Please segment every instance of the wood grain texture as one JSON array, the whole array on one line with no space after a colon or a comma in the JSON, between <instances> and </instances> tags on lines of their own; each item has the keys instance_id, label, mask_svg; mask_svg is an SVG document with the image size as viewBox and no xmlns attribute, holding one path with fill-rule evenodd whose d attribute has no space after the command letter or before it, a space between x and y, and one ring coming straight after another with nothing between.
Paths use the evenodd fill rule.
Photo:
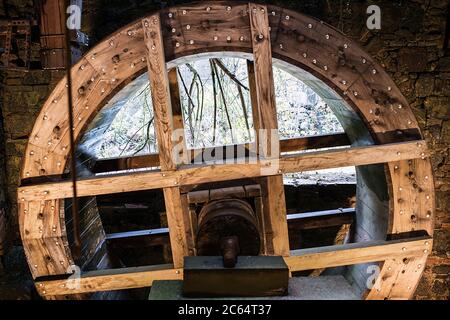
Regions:
<instances>
[{"instance_id":1,"label":"wood grain texture","mask_svg":"<svg viewBox=\"0 0 450 320\"><path fill-rule=\"evenodd\" d=\"M173 263L176 268L183 266L183 257L189 255L187 239L186 228L184 216L185 216L185 209L183 205L179 187L163 188L166 209L166 213L169 230L170 240L172 251Z\"/></svg>"},{"instance_id":2,"label":"wood grain texture","mask_svg":"<svg viewBox=\"0 0 450 320\"><path fill-rule=\"evenodd\" d=\"M291 251L291 256L284 259L291 272L346 265L383 260L386 256L398 259L411 258L422 259L426 254L422 251L430 246L424 243L432 240L429 236L409 239L386 241L365 242L335 246L306 249ZM78 289L69 289L73 285L68 279L57 280L39 281L35 284L42 295L58 295L137 288L150 286L154 280L171 280L183 278L182 269L174 269L168 266L151 266L87 272L81 275Z\"/></svg>"},{"instance_id":3,"label":"wood grain texture","mask_svg":"<svg viewBox=\"0 0 450 320\"><path fill-rule=\"evenodd\" d=\"M154 114L154 122L159 152L159 161L162 172L176 170L178 155L174 155L175 145L173 137L174 131L174 117L170 90L179 92L176 80L176 73L171 75L172 82L170 84L166 65L163 38L162 34L160 16L158 13L151 17L142 21L144 30L144 37L147 48L147 55L148 69ZM187 237L190 233L185 230L190 226L185 222L186 204L182 199L179 187L163 188L166 213L169 230L172 252L173 263L176 268L182 267L184 256L189 255L188 241ZM176 111L178 120L181 116L181 108L180 101L178 101ZM181 143L185 144L183 134ZM180 123L178 122L178 129L180 129ZM182 150L186 150L185 146Z\"/></svg>"},{"instance_id":4,"label":"wood grain texture","mask_svg":"<svg viewBox=\"0 0 450 320\"><path fill-rule=\"evenodd\" d=\"M256 93L256 101L257 111L259 115L255 114L254 118L259 119L259 128L256 129L259 136L258 143L259 141L258 151L260 156L267 158L277 158L279 153L279 146L278 127L275 98L275 92L273 76L271 44L267 11L267 7L263 5L249 4L249 13L252 41L254 67L255 87L250 89Z\"/></svg>"},{"instance_id":5,"label":"wood grain texture","mask_svg":"<svg viewBox=\"0 0 450 320\"><path fill-rule=\"evenodd\" d=\"M283 175L274 175L276 176L265 177L261 178L261 184L263 207L263 216L264 222L266 243L268 247L265 251L270 255L285 256L289 256L289 244L287 218L286 206L283 179Z\"/></svg>"},{"instance_id":6,"label":"wood grain texture","mask_svg":"<svg viewBox=\"0 0 450 320\"><path fill-rule=\"evenodd\" d=\"M154 280L177 280L183 278L183 269L174 269L172 265L156 265L150 266L117 269L93 271L82 274L77 287L75 280L70 279L43 281L37 281L36 286L40 294L44 296L53 296L82 293L91 292L106 291L150 287Z\"/></svg>"},{"instance_id":7,"label":"wood grain texture","mask_svg":"<svg viewBox=\"0 0 450 320\"><path fill-rule=\"evenodd\" d=\"M262 169L271 165L271 160L262 160L256 163L201 165L185 166L176 171L161 172L157 171L141 172L124 175L115 175L84 179L80 179L77 184L79 196L97 195L179 186L210 182L232 180L264 176ZM399 160L420 158L422 154L427 152L424 142L405 142L392 144L361 147L356 147L341 149L282 156L279 161L279 171L272 174L287 173L350 166L354 166L390 162ZM71 182L62 182L25 186L19 188L19 201L23 202L28 201L68 198L72 196Z\"/></svg>"},{"instance_id":8,"label":"wood grain texture","mask_svg":"<svg viewBox=\"0 0 450 320\"><path fill-rule=\"evenodd\" d=\"M284 153L288 152L292 152L310 149L329 148L344 146L349 146L350 142L346 134L342 133L335 134L312 136L280 140L280 152ZM144 155L131 157L105 159L97 161L93 170L94 173L101 173L115 171L153 167L157 167L160 165L159 158L159 154ZM199 159L204 159L206 155L210 155L222 149L225 156L228 149L237 150L244 150L248 153L253 148L249 142L245 144L229 145L224 147L193 149L186 150L189 158L183 163L191 163ZM181 120L174 115L174 128L177 129L177 125ZM260 127L254 121L254 128ZM258 111L254 111L254 115L258 115ZM175 115L174 108L172 108L172 109ZM173 101L173 94L171 94L172 98ZM182 148L177 149L182 151ZM238 155L235 151L237 157Z\"/></svg>"},{"instance_id":9,"label":"wood grain texture","mask_svg":"<svg viewBox=\"0 0 450 320\"><path fill-rule=\"evenodd\" d=\"M158 143L160 166L162 170L176 170L176 165L173 154L174 146L172 136L174 128L173 124L172 109L170 94L168 72L167 74L166 65L159 13L143 20L144 32L144 38L147 49L147 54L148 70L154 115L155 132Z\"/></svg>"},{"instance_id":10,"label":"wood grain texture","mask_svg":"<svg viewBox=\"0 0 450 320\"><path fill-rule=\"evenodd\" d=\"M350 265L370 262L381 261L392 258L400 259L414 257L422 257L428 254L423 250L428 249L432 240L431 237L426 236L417 238L400 240L364 242L354 243L341 245L307 249L303 249L291 251L291 256L284 258L289 267L291 272L298 271Z\"/></svg>"}]
</instances>

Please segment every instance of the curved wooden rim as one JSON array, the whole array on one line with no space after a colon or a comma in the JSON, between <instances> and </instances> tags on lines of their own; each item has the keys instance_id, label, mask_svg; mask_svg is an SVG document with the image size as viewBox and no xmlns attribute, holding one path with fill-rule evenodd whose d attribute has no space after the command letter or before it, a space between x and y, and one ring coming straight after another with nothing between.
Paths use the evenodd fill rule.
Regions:
<instances>
[{"instance_id":1,"label":"curved wooden rim","mask_svg":"<svg viewBox=\"0 0 450 320\"><path fill-rule=\"evenodd\" d=\"M353 42L325 23L293 11L267 5L273 56L302 68L324 82L355 108L370 130L375 141L379 143L394 142L411 134L420 140L420 129L411 109L395 84L379 64ZM75 137L79 138L84 129L103 106L118 90L141 73L146 66L147 55L142 22L150 16L122 28L90 50L71 70L74 88L77 93L74 98ZM160 11L166 62L202 52L232 51L237 52L252 52L252 39L250 26L248 22L248 4L213 1L169 8ZM65 274L72 261L66 238L64 216L59 213L60 201L56 200L21 201L19 207L21 233L33 277L54 274ZM390 183L390 216L389 233L399 233L425 229L431 236L433 232L434 194L432 170L429 158L389 162L387 166ZM62 79L50 95L36 121L27 146L21 173L21 179L62 174L69 152L66 98L66 80ZM410 298L423 270L426 260L425 256L405 262L401 260L386 260L375 285L368 294L367 298ZM39 255L29 254L38 247Z\"/></svg>"}]
</instances>

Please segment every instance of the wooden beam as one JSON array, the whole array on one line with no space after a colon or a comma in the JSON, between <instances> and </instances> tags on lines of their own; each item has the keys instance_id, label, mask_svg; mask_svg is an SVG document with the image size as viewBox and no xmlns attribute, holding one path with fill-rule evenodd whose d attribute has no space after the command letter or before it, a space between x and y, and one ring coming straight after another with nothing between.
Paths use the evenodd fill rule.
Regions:
<instances>
[{"instance_id":1,"label":"wooden beam","mask_svg":"<svg viewBox=\"0 0 450 320\"><path fill-rule=\"evenodd\" d=\"M261 171L272 160L261 160L256 163L218 164L211 166L204 165L194 166L185 166L176 171L161 172L157 171L141 172L125 175L114 175L102 177L80 179L77 183L79 196L90 196L172 187L210 182L224 181L264 176ZM428 155L424 140L390 144L348 148L282 156L279 161L279 172L288 173L352 166L357 166L420 158ZM70 181L63 181L19 187L18 192L19 202L27 201L70 198L72 194L72 185Z\"/></svg>"},{"instance_id":2,"label":"wooden beam","mask_svg":"<svg viewBox=\"0 0 450 320\"><path fill-rule=\"evenodd\" d=\"M158 144L160 168L162 172L176 170L177 166L176 160L179 155L175 154L175 143L173 138L174 130L174 124L172 106L172 99L170 93L171 84L172 84L172 91L178 90L176 83L176 73L174 80L172 75L172 83L170 84L166 67L163 38L159 13L143 20L144 38L147 49L147 58L149 79L153 105L155 130ZM184 211L180 189L176 186L164 188L163 190L172 251L173 263L176 268L182 267L184 256L189 254L185 228ZM176 110L177 114L181 112L180 101L175 101L176 105L180 110ZM184 145L184 135L182 135L182 142Z\"/></svg>"},{"instance_id":3,"label":"wooden beam","mask_svg":"<svg viewBox=\"0 0 450 320\"><path fill-rule=\"evenodd\" d=\"M295 250L291 251L291 256L284 258L291 272L306 270L310 270L322 268L342 266L389 260L390 259L405 258L426 256L430 251L432 242L432 238L428 236L398 240L361 242L335 246L328 246L316 248Z\"/></svg>"},{"instance_id":4,"label":"wooden beam","mask_svg":"<svg viewBox=\"0 0 450 320\"><path fill-rule=\"evenodd\" d=\"M343 245L316 248L291 251L291 256L284 258L291 272L372 262L393 258L425 257L432 247L432 237L424 236L420 237L400 240L363 242ZM151 266L94 271L83 273L79 279L78 284L70 279L46 280L36 280L36 286L40 294L44 296L54 295L52 296L92 292L118 290L145 287L151 286L154 280L179 280L183 278L182 269L171 269L169 264L164 266Z\"/></svg>"},{"instance_id":5,"label":"wooden beam","mask_svg":"<svg viewBox=\"0 0 450 320\"><path fill-rule=\"evenodd\" d=\"M277 114L276 110L274 80L273 80L272 57L271 44L268 18L266 6L251 3L249 6L249 13L252 41L254 68L254 81L249 81L255 85L249 90L256 92L256 108L253 106L253 111L258 113L253 115L253 118L258 119L259 124L259 128L256 128L259 139L258 153L265 158L278 157L279 153L279 148L274 155L272 151L278 147L271 145L274 143L279 145ZM254 101L252 101L252 105L254 105Z\"/></svg>"},{"instance_id":6,"label":"wooden beam","mask_svg":"<svg viewBox=\"0 0 450 320\"><path fill-rule=\"evenodd\" d=\"M37 289L42 296L63 295L103 291L107 291L129 289L146 287L150 287L154 280L179 280L183 278L183 269L174 269L172 265L156 265L154 266L149 266L92 271L81 274L80 279L65 279L40 281L38 278L35 283Z\"/></svg>"},{"instance_id":7,"label":"wooden beam","mask_svg":"<svg viewBox=\"0 0 450 320\"><path fill-rule=\"evenodd\" d=\"M310 149L329 148L344 146L347 146L351 144L346 134L342 133L335 134L312 136L303 137L290 139L280 140L280 152L292 152ZM149 154L133 157L115 158L100 160L96 162L92 172L96 173L100 173L112 171L153 167L159 166L159 154ZM231 147L235 150L250 150L250 143L240 144L212 148L192 149L188 150L190 164L197 158L202 159L204 154L211 155L213 151L222 148L223 150L222 154L226 155L226 150ZM181 121L174 115L174 128ZM259 128L255 122L254 124L254 128ZM173 93L171 93L172 99L173 101Z\"/></svg>"},{"instance_id":8,"label":"wooden beam","mask_svg":"<svg viewBox=\"0 0 450 320\"><path fill-rule=\"evenodd\" d=\"M162 170L176 170L176 165L173 154L174 146L172 136L174 128L173 122L171 99L169 88L170 87L166 65L160 20L159 14L156 14L147 19L143 20L144 32L144 38L147 49L147 59L149 79L154 116L155 132L158 143L160 166Z\"/></svg>"},{"instance_id":9,"label":"wooden beam","mask_svg":"<svg viewBox=\"0 0 450 320\"><path fill-rule=\"evenodd\" d=\"M275 175L277 176L265 177L261 179L262 204L263 202L262 218L264 220L266 247L266 254L272 255L289 256L289 243L286 206L284 190L283 177L282 175Z\"/></svg>"},{"instance_id":10,"label":"wooden beam","mask_svg":"<svg viewBox=\"0 0 450 320\"><path fill-rule=\"evenodd\" d=\"M252 102L253 117L259 126L255 126L257 139L257 150L259 156L268 159L275 159L269 166L278 171L276 163L280 155L278 125L272 64L272 56L268 15L266 6L250 3L249 8L249 13L252 41L254 66L251 77L255 77L248 82L255 87L250 87L250 92L257 92L252 98L257 100ZM286 216L286 206L283 179L283 175L261 177L261 186L263 206L262 216L264 220L266 248L265 253L283 256L289 255L289 247L288 230Z\"/></svg>"}]
</instances>

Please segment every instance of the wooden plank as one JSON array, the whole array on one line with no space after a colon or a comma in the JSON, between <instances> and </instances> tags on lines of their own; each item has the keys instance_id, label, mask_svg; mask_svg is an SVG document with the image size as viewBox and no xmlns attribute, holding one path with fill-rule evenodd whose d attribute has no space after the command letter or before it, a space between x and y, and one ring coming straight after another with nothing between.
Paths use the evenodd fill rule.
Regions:
<instances>
[{"instance_id":1,"label":"wooden plank","mask_svg":"<svg viewBox=\"0 0 450 320\"><path fill-rule=\"evenodd\" d=\"M220 164L212 166L185 166L176 171L162 172L157 171L141 172L125 175L119 175L82 179L77 182L79 196L91 196L152 189L196 184L256 177L262 176L261 170L272 160L262 160L256 163ZM287 173L351 166L356 166L390 162L400 160L420 158L424 154L428 154L423 140L417 141L360 147L296 154L281 157L279 161L280 172ZM19 187L18 191L19 201L25 201L68 198L72 196L72 186L70 181L64 181Z\"/></svg>"},{"instance_id":2,"label":"wooden plank","mask_svg":"<svg viewBox=\"0 0 450 320\"><path fill-rule=\"evenodd\" d=\"M267 12L267 7L263 5L249 4L249 13L252 41L254 68L255 87L249 89L256 92L256 102L257 110L259 117L254 114L253 118L259 119L259 128L257 128L259 139L258 153L265 158L278 157L279 149L273 153L272 147L277 148L271 144L279 144L278 131L278 126L276 113L275 92L273 77L271 44L270 39L269 23Z\"/></svg>"},{"instance_id":3,"label":"wooden plank","mask_svg":"<svg viewBox=\"0 0 450 320\"><path fill-rule=\"evenodd\" d=\"M288 256L289 254L289 244L287 218L283 179L283 175L278 175L274 176L261 178L261 187L263 207L263 216L266 236L267 254L273 255Z\"/></svg>"},{"instance_id":4,"label":"wooden plank","mask_svg":"<svg viewBox=\"0 0 450 320\"><path fill-rule=\"evenodd\" d=\"M52 280L40 281L39 278L36 282L36 287L39 293L44 296L73 294L90 292L107 291L138 288L146 287L150 287L154 280L172 280L183 279L183 269L174 269L172 265L157 265L150 266L92 271L81 274L78 284L75 280L69 279Z\"/></svg>"},{"instance_id":5,"label":"wooden plank","mask_svg":"<svg viewBox=\"0 0 450 320\"><path fill-rule=\"evenodd\" d=\"M173 138L174 130L174 123L172 107L172 99L176 100L177 95L171 98L170 91L170 87L172 84L172 91L179 91L176 81L176 73L174 80L172 75L172 82L170 85L168 74L166 68L166 64L160 18L159 14L155 14L149 18L143 20L144 36L147 48L147 54L148 70L154 115L155 130L158 143L160 167L163 172L176 170L178 158L179 154L175 154L175 143ZM168 187L163 189L168 224L171 244L173 263L176 268L182 267L184 256L189 255L188 242L186 229L185 212L184 205L179 187ZM181 109L180 102L176 101L176 113L181 117ZM182 142L184 144L184 134L181 134ZM180 123L178 123L178 129L180 129ZM180 157L184 157L183 152ZM185 147L181 149L185 151Z\"/></svg>"},{"instance_id":6,"label":"wooden plank","mask_svg":"<svg viewBox=\"0 0 450 320\"><path fill-rule=\"evenodd\" d=\"M386 241L376 241L352 243L338 246L329 246L317 248L295 250L291 251L291 256L284 258L289 267L291 272L306 270L310 270L322 268L342 266L395 259L401 258L420 257L427 255L432 238L428 236L424 236L416 238Z\"/></svg>"},{"instance_id":7,"label":"wooden plank","mask_svg":"<svg viewBox=\"0 0 450 320\"><path fill-rule=\"evenodd\" d=\"M334 134L314 136L310 136L290 139L280 140L280 152L291 152L305 150L309 149L328 148L347 146L351 144L346 134L342 133ZM93 173L101 173L111 171L115 171L131 169L135 169L159 166L159 154L150 154L148 155L144 155L132 157L116 158L106 159L97 161L93 169ZM247 144L239 144L212 148L192 149L188 150L189 160L191 164L198 155L211 155L213 151L222 148L223 150L222 154L227 155L226 150L231 147L235 150L250 150L251 146L248 142ZM175 115L174 117L174 129L180 121ZM254 127L259 128L255 122L254 119ZM173 93L171 93L172 99L173 101Z\"/></svg>"},{"instance_id":8,"label":"wooden plank","mask_svg":"<svg viewBox=\"0 0 450 320\"><path fill-rule=\"evenodd\" d=\"M292 256L283 258L291 271L297 271L356 264L377 261L381 261L387 258L396 258L423 257L428 254L423 251L430 248L432 239L427 236L400 240L364 242L335 246L290 251ZM151 286L154 280L179 280L183 278L182 269L171 269L169 265L164 266L147 266L143 267L93 271L82 274L77 287L70 289L73 285L70 279L48 280L36 280L36 286L41 295L58 295L137 288Z\"/></svg>"},{"instance_id":9,"label":"wooden plank","mask_svg":"<svg viewBox=\"0 0 450 320\"><path fill-rule=\"evenodd\" d=\"M249 82L252 86L249 91L257 93L252 97L252 104L253 118L257 120L258 127L255 126L257 137L258 155L263 158L276 160L268 166L276 170L280 153L279 145L278 124L275 97L275 90L273 77L271 45L267 7L263 5L249 4L249 13L252 41L254 67L248 66L253 78ZM265 253L284 256L289 255L289 244L283 179L282 175L262 177L261 182L263 209L262 216L264 220L266 247ZM256 97L256 105L254 100Z\"/></svg>"},{"instance_id":10,"label":"wooden plank","mask_svg":"<svg viewBox=\"0 0 450 320\"><path fill-rule=\"evenodd\" d=\"M160 166L162 170L176 170L176 165L173 155L174 145L172 137L174 127L173 123L171 99L170 95L168 74L166 69L166 65L160 20L159 14L155 14L149 18L143 20L144 32L144 38L147 49L147 58L149 79L154 115L155 132L158 143Z\"/></svg>"},{"instance_id":11,"label":"wooden plank","mask_svg":"<svg viewBox=\"0 0 450 320\"><path fill-rule=\"evenodd\" d=\"M175 143L173 136L175 128L183 130L181 110L181 105L179 99L179 91L176 74L176 68L171 72L169 81L166 65L160 18L158 13L149 19L143 20L144 33L147 49L147 59L149 72L150 84L155 121L155 129L158 143L160 167L162 171L171 170L175 170L177 166L178 156L184 161L185 153L184 154L185 146L181 149L181 154L175 154ZM171 243L173 262L175 267L182 267L184 255L188 255L187 233L185 229L184 210L180 191L179 187L171 187L163 189L165 202L167 219ZM181 143L185 145L184 134L181 134L182 139ZM174 111L177 120L176 127L174 123ZM175 109L172 111L172 102L175 102Z\"/></svg>"}]
</instances>

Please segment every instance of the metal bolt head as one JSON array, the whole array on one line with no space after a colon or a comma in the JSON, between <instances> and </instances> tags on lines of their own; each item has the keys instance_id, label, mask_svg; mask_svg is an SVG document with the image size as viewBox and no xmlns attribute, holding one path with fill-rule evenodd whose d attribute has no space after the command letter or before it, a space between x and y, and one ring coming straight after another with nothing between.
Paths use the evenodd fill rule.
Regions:
<instances>
[{"instance_id":1,"label":"metal bolt head","mask_svg":"<svg viewBox=\"0 0 450 320\"><path fill-rule=\"evenodd\" d=\"M189 30L190 30L191 26L190 25L186 25L186 29Z\"/></svg>"}]
</instances>

